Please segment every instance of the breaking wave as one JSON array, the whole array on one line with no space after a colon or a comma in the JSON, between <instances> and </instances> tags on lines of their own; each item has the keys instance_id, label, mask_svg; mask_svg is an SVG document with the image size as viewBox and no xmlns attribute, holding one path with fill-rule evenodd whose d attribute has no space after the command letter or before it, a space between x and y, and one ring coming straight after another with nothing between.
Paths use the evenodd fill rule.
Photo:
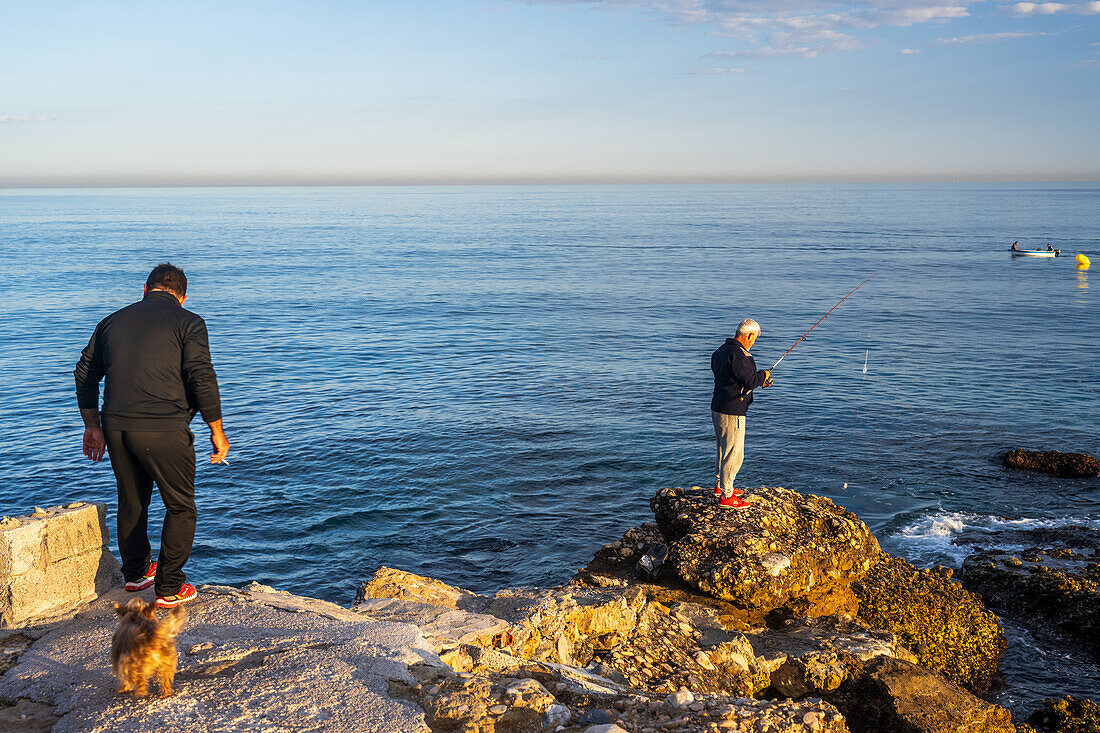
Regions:
<instances>
[{"instance_id":1,"label":"breaking wave","mask_svg":"<svg viewBox=\"0 0 1100 733\"><path fill-rule=\"evenodd\" d=\"M899 528L887 531L880 539L884 550L902 557L921 568L939 564L957 568L967 556L979 550L996 548L1011 551L1023 550L1036 543L1027 539L1026 531L1073 526L1082 526L1100 531L1100 519L1084 517L1046 518L1017 518L961 512L938 512L910 518Z\"/></svg>"}]
</instances>

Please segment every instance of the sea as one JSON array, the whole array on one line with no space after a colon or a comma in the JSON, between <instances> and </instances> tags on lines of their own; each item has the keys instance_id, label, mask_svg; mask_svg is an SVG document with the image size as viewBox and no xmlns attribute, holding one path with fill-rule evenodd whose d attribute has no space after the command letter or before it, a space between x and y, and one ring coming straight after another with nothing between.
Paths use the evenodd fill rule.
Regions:
<instances>
[{"instance_id":1,"label":"sea","mask_svg":"<svg viewBox=\"0 0 1100 733\"><path fill-rule=\"evenodd\" d=\"M81 500L107 503L111 527L116 500L110 466L84 460L71 371L100 318L138 299L151 267L168 260L189 275L187 307L206 318L231 448L228 466L204 464L208 433L197 421L199 525L187 573L195 583L261 583L350 605L359 584L384 564L485 593L507 586L562 584L602 545L652 517L648 500L663 486L714 485L710 353L749 316L763 327L752 354L768 368L846 293L874 274L788 355L750 409L741 486L777 486L825 495L861 516L887 550L921 566L958 566L980 537L1000 530L1077 524L1100 528L1100 482L1006 471L999 457L1013 447L1100 452L1100 272L1077 269L1073 256L1083 252L1100 266L1100 183L507 186L0 190L0 515ZM1005 619L1011 643L996 700L1021 714L1051 695L1100 696L1100 670L1076 649ZM1017 239L1025 249L1053 244L1064 256L1052 259L1013 258L1007 249Z\"/></svg>"}]
</instances>

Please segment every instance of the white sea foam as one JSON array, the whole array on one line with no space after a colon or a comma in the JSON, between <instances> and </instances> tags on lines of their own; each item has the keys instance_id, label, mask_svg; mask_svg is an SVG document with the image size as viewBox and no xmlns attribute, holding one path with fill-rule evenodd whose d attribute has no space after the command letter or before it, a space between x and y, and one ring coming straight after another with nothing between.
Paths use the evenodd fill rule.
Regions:
<instances>
[{"instance_id":1,"label":"white sea foam","mask_svg":"<svg viewBox=\"0 0 1100 733\"><path fill-rule=\"evenodd\" d=\"M1084 526L1100 530L1100 519L1077 517L1053 518L1011 518L993 515L982 515L964 512L937 512L921 516L902 527L883 536L881 544L890 553L904 557L916 565L924 567L941 564L958 567L968 555L986 546L1012 551L1025 549L1025 544L1011 542L1010 538L997 536L1009 530L1023 530L1072 526Z\"/></svg>"}]
</instances>

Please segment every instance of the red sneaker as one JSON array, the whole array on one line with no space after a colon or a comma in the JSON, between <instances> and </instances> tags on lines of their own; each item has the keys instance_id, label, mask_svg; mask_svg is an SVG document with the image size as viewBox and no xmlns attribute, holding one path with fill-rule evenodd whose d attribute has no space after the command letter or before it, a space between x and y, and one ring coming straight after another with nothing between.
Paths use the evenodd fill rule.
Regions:
<instances>
[{"instance_id":1,"label":"red sneaker","mask_svg":"<svg viewBox=\"0 0 1100 733\"><path fill-rule=\"evenodd\" d=\"M743 493L743 491L734 487L731 491L732 496L737 497L741 496ZM724 495L721 490L720 485L716 484L715 489L715 496L720 498Z\"/></svg>"},{"instance_id":2,"label":"red sneaker","mask_svg":"<svg viewBox=\"0 0 1100 733\"><path fill-rule=\"evenodd\" d=\"M156 607L163 608L170 608L191 601L197 597L197 591L194 586L188 583L184 583L181 588L179 593L175 595L166 597L160 596L156 597Z\"/></svg>"},{"instance_id":3,"label":"red sneaker","mask_svg":"<svg viewBox=\"0 0 1100 733\"><path fill-rule=\"evenodd\" d=\"M136 592L148 588L154 584L157 567L157 562L151 562L141 579L137 581L133 581L125 583L125 590L129 592Z\"/></svg>"},{"instance_id":4,"label":"red sneaker","mask_svg":"<svg viewBox=\"0 0 1100 733\"><path fill-rule=\"evenodd\" d=\"M736 494L727 498L723 496L719 497L718 502L719 506L726 509L742 510L751 507L750 503L742 500Z\"/></svg>"}]
</instances>

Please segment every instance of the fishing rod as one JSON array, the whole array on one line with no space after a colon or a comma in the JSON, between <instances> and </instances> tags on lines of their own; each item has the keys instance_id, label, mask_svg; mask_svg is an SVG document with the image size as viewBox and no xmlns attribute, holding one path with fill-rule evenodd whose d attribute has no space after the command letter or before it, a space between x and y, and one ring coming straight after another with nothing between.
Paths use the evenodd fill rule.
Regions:
<instances>
[{"instance_id":1,"label":"fishing rod","mask_svg":"<svg viewBox=\"0 0 1100 733\"><path fill-rule=\"evenodd\" d=\"M773 366L771 369L774 370L792 350L808 336L810 332L838 307L845 300L864 284L875 277L879 273L875 273L854 288L838 302L823 316L791 347L785 353Z\"/></svg>"}]
</instances>

